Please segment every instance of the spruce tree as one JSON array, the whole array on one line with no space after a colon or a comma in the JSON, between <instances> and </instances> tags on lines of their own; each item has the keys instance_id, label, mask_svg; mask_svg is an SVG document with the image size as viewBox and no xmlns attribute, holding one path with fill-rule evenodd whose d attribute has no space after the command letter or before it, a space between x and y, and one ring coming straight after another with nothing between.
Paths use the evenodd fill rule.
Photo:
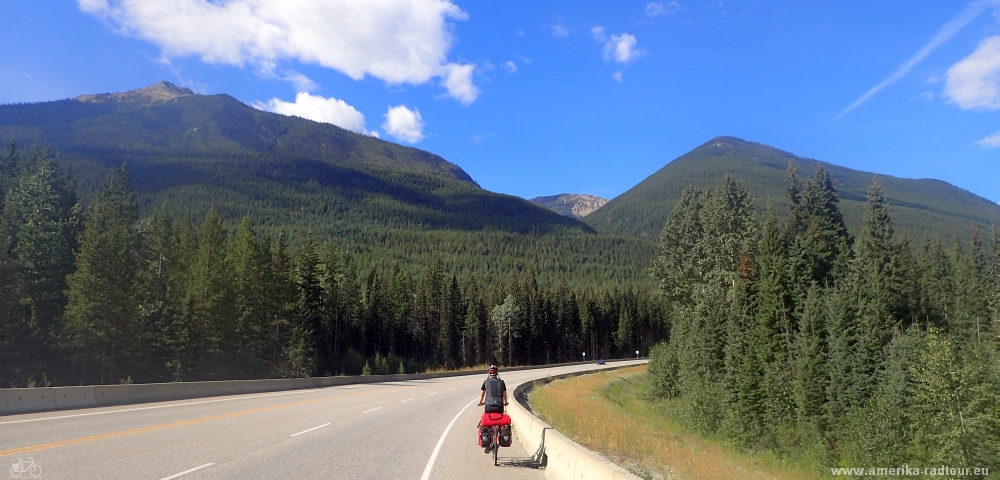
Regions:
<instances>
[{"instance_id":1,"label":"spruce tree","mask_svg":"<svg viewBox=\"0 0 1000 480\"><path fill-rule=\"evenodd\" d=\"M144 268L142 273L140 319L143 340L142 345L146 352L145 369L154 381L182 380L184 367L181 363L187 338L182 315L182 301L184 289L184 275L189 265L182 264L181 244L176 225L164 204L153 216L141 225L143 240Z\"/></svg>"},{"instance_id":2,"label":"spruce tree","mask_svg":"<svg viewBox=\"0 0 1000 480\"><path fill-rule=\"evenodd\" d=\"M19 169L12 188L5 201L4 216L10 227L11 253L22 294L18 317L22 318L24 335L17 342L23 353L24 366L35 376L55 367L52 362L62 357L55 344L63 329L63 315L66 304L66 277L74 268L73 252L75 248L80 224L80 211L72 178L61 172L44 149L34 148L26 165Z\"/></svg>"},{"instance_id":3,"label":"spruce tree","mask_svg":"<svg viewBox=\"0 0 1000 480\"><path fill-rule=\"evenodd\" d=\"M67 326L77 361L84 366L83 382L116 383L137 366L132 362L143 352L136 350L142 328L137 322L140 299L138 290L141 259L139 239L135 226L137 219L137 208L134 196L130 189L128 173L124 166L114 172L86 213L79 251L76 255L76 270L67 278L69 303L66 308Z\"/></svg>"},{"instance_id":4,"label":"spruce tree","mask_svg":"<svg viewBox=\"0 0 1000 480\"><path fill-rule=\"evenodd\" d=\"M228 377L230 373L227 368L234 360L228 357L232 349L229 343L235 340L235 312L231 279L231 268L226 253L226 240L220 219L214 210L209 210L201 228L199 242L188 277L188 285L185 303L187 307L186 316L189 323L189 341L187 349L187 378L218 379Z\"/></svg>"},{"instance_id":5,"label":"spruce tree","mask_svg":"<svg viewBox=\"0 0 1000 480\"><path fill-rule=\"evenodd\" d=\"M884 350L891 340L894 329L901 326L893 314L900 303L899 252L898 245L893 242L893 229L891 216L879 183L875 181L869 189L863 228L856 244L856 253L851 269L848 287L857 323L855 335L855 350L851 357L853 363L851 380L847 394L851 405L859 405L873 393L877 372L884 360Z\"/></svg>"},{"instance_id":6,"label":"spruce tree","mask_svg":"<svg viewBox=\"0 0 1000 480\"><path fill-rule=\"evenodd\" d=\"M763 373L759 386L763 400L759 413L764 416L765 429L772 430L788 419L793 412L791 393L792 349L792 339L796 329L789 310L789 294L784 276L786 269L784 262L784 245L773 215L769 210L764 222L757 260L757 272L755 302L756 312L748 340L749 350L747 354L758 356L756 363Z\"/></svg>"},{"instance_id":7,"label":"spruce tree","mask_svg":"<svg viewBox=\"0 0 1000 480\"><path fill-rule=\"evenodd\" d=\"M829 380L827 365L828 358L826 332L824 326L825 314L823 290L814 283L808 291L794 344L795 374L792 391L796 404L797 416L799 423L818 433L825 433L827 425L824 410Z\"/></svg>"},{"instance_id":8,"label":"spruce tree","mask_svg":"<svg viewBox=\"0 0 1000 480\"><path fill-rule=\"evenodd\" d=\"M272 334L269 330L267 300L269 294L267 280L269 261L266 249L261 245L251 218L248 214L243 219L237 229L229 250L229 261L233 268L233 295L237 317L235 332L236 336L234 357L240 362L235 365L240 377L259 375L266 370L266 357L268 337Z\"/></svg>"}]
</instances>

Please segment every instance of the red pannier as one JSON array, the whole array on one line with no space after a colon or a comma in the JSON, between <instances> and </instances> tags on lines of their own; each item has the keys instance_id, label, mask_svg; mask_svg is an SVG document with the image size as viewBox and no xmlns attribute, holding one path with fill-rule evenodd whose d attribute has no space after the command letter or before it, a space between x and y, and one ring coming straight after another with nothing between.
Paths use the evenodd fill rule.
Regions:
<instances>
[{"instance_id":1,"label":"red pannier","mask_svg":"<svg viewBox=\"0 0 1000 480\"><path fill-rule=\"evenodd\" d=\"M480 425L484 427L501 426L511 425L511 419L507 414L493 413L484 413L481 418Z\"/></svg>"},{"instance_id":2,"label":"red pannier","mask_svg":"<svg viewBox=\"0 0 1000 480\"><path fill-rule=\"evenodd\" d=\"M485 447L491 440L489 427L496 426L501 426L501 446L510 446L510 429L511 419L507 414L493 413L482 414L480 424L478 427L478 434L477 439L480 447Z\"/></svg>"}]
</instances>

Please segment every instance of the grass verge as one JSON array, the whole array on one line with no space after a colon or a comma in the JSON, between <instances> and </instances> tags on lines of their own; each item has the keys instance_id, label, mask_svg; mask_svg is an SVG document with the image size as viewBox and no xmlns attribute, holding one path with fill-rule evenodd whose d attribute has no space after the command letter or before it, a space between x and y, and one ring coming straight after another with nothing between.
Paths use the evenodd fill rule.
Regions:
<instances>
[{"instance_id":1,"label":"grass verge","mask_svg":"<svg viewBox=\"0 0 1000 480\"><path fill-rule=\"evenodd\" d=\"M652 479L668 478L688 480L771 479L805 479L824 478L814 469L806 468L772 454L755 455L743 452L720 441L703 437L685 428L676 421L678 404L668 401L646 401L645 394L648 384L645 366L630 368L560 380L533 390L528 397L534 411L561 432L589 449L599 452L643 478Z\"/></svg>"}]
</instances>

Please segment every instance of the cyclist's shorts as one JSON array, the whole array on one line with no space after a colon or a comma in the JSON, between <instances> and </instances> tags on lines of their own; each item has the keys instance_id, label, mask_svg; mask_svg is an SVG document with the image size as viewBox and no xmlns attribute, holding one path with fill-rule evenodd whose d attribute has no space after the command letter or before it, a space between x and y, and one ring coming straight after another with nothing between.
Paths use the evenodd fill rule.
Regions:
<instances>
[{"instance_id":1,"label":"cyclist's shorts","mask_svg":"<svg viewBox=\"0 0 1000 480\"><path fill-rule=\"evenodd\" d=\"M504 413L504 406L500 405L495 406L491 405L486 405L485 408L485 413Z\"/></svg>"}]
</instances>

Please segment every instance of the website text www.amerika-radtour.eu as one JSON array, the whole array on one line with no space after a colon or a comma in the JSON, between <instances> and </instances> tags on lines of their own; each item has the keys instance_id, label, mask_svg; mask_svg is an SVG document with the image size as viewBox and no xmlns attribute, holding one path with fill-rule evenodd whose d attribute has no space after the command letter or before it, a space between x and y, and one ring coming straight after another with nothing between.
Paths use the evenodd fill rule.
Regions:
<instances>
[{"instance_id":1,"label":"website text www.amerika-radtour.eu","mask_svg":"<svg viewBox=\"0 0 1000 480\"><path fill-rule=\"evenodd\" d=\"M960 477L964 476L975 477L989 476L989 468L979 467L957 467L943 466L918 468L904 465L897 467L852 467L830 468L833 476L894 476L898 477L907 476L919 477L923 476L934 477Z\"/></svg>"}]
</instances>

